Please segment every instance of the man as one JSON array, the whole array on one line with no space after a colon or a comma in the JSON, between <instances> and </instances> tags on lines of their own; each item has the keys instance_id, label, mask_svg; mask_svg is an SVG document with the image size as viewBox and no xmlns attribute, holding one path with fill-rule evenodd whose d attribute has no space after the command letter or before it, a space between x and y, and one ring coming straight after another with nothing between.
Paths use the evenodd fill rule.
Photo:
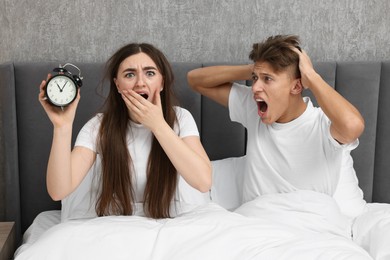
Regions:
<instances>
[{"instance_id":1,"label":"man","mask_svg":"<svg viewBox=\"0 0 390 260\"><path fill-rule=\"evenodd\" d=\"M333 196L337 186L342 169L350 169L350 174L355 175L353 167L344 167L354 162L350 158L350 151L358 146L358 138L364 130L364 120L356 108L326 83L314 69L307 54L299 48L299 37L291 35L277 35L254 45L249 57L255 64L234 66L215 66L197 69L188 72L188 82L194 90L229 108L231 120L241 123L247 130L247 171L244 177L243 202L249 201L263 194L289 192L299 190L312 190ZM313 107L311 100L301 94L304 88L309 88L314 95L320 107ZM252 89L232 82L234 81L253 79Z\"/></svg>"},{"instance_id":2,"label":"man","mask_svg":"<svg viewBox=\"0 0 390 260\"><path fill-rule=\"evenodd\" d=\"M263 194L292 192L299 190L311 190L333 196L340 207L341 212L350 217L353 240L370 253L374 259L390 259L390 248L387 244L390 239L390 205L383 203L366 203L363 198L363 193L359 187L350 152L358 146L358 139L364 129L364 120L356 108L327 84L314 69L308 56L299 46L298 36L286 35L278 35L267 39L263 42L254 44L249 56L254 63L250 65L230 66L215 66L197 69L188 72L188 82L193 89L228 108L231 120L241 123L247 130L247 149L245 158L247 166L243 182L243 202L248 202ZM301 97L303 88L309 88L319 104L318 108L314 107L308 97ZM253 79L252 88L234 83L235 81Z\"/></svg>"}]
</instances>

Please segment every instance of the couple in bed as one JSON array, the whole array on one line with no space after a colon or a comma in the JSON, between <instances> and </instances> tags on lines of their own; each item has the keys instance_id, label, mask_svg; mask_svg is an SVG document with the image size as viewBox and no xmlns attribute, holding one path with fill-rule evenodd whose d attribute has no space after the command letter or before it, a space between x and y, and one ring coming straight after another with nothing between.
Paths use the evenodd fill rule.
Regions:
<instances>
[{"instance_id":1,"label":"couple in bed","mask_svg":"<svg viewBox=\"0 0 390 260\"><path fill-rule=\"evenodd\" d=\"M121 48L107 61L105 78L110 82L110 90L102 112L93 117L80 131L73 149L71 149L72 126L80 96L63 111L50 105L44 99L44 87L49 77L41 83L39 99L53 125L53 140L47 170L47 186L50 196L55 200L65 200L80 184L92 168L98 182L94 190L96 198L93 211L97 216L120 215L140 215L158 219L173 217L178 213L176 205L193 205L198 203L194 197L201 197L210 190L212 183L212 169L210 161L201 143L194 119L188 111L175 105L172 86L173 76L171 67L163 53L150 44L131 43ZM350 151L358 146L358 138L364 130L364 120L356 108L333 89L316 73L306 52L300 48L298 37L290 35L277 35L259 43L254 44L249 56L254 64L233 66L216 66L196 69L188 73L188 82L194 90L229 108L231 120L239 122L247 129L248 139L243 192L244 203L265 194L286 193L301 190L309 190L334 196L341 174L354 175ZM305 88L310 89L321 108L315 108L308 97L302 97L302 92ZM232 82L239 80L253 80L252 89Z\"/></svg>"}]
</instances>

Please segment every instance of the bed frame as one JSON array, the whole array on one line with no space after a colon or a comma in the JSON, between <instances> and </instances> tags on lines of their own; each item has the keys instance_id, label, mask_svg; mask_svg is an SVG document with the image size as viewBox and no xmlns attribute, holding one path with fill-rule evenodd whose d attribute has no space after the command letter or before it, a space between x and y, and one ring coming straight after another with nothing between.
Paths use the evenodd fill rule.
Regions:
<instances>
[{"instance_id":1,"label":"bed frame","mask_svg":"<svg viewBox=\"0 0 390 260\"><path fill-rule=\"evenodd\" d=\"M4 213L0 221L16 221L17 241L21 242L21 236L39 213L47 210L60 209L60 203L52 201L47 192L45 179L47 162L52 138L52 125L38 101L38 85L59 63L49 62L31 62L29 63L6 63L0 65L0 194L5 200L4 208L0 208ZM360 186L364 192L364 197L367 202L390 202L390 158L387 154L390 149L390 121L388 115L390 108L390 61L383 62L325 62L315 63L316 69L328 83L357 107L364 116L366 123L365 133L361 136L359 147L352 152ZM189 88L186 79L187 72L195 68L217 64L181 63L172 63L175 75L175 89L181 105L186 108L193 114L201 134L201 140L211 160L245 155L246 145L246 131L240 124L230 122L227 109L196 93ZM104 63L76 63L84 77L81 98L74 125L73 142L82 125L97 112L102 105L103 99L98 93L97 88L101 85L101 79ZM249 86L251 82L244 82Z\"/></svg>"}]
</instances>

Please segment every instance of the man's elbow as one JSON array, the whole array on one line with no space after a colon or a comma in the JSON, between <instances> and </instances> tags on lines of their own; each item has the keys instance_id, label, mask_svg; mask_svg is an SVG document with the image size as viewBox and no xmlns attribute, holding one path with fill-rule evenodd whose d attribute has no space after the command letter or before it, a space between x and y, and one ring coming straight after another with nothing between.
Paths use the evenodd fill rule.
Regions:
<instances>
[{"instance_id":1,"label":"man's elbow","mask_svg":"<svg viewBox=\"0 0 390 260\"><path fill-rule=\"evenodd\" d=\"M187 81L189 85L191 88L192 89L196 91L200 89L199 88L197 82L197 78L198 78L196 70L192 70L187 73Z\"/></svg>"},{"instance_id":2,"label":"man's elbow","mask_svg":"<svg viewBox=\"0 0 390 260\"><path fill-rule=\"evenodd\" d=\"M352 126L354 130L353 130L355 137L354 135L354 139L356 139L360 137L364 131L365 127L365 123L363 118L358 118L360 119L355 120L355 122L353 122L353 126Z\"/></svg>"},{"instance_id":3,"label":"man's elbow","mask_svg":"<svg viewBox=\"0 0 390 260\"><path fill-rule=\"evenodd\" d=\"M346 136L345 137L345 143L349 143L354 141L360 137L364 131L365 127L365 123L363 118L359 118L359 119L349 121L346 126L347 131L345 131L349 134Z\"/></svg>"}]
</instances>

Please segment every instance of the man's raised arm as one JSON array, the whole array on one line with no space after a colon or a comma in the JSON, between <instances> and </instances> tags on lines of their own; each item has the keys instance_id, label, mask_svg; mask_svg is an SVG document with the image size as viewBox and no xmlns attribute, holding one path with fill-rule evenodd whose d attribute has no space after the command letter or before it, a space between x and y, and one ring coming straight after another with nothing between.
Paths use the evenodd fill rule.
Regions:
<instances>
[{"instance_id":1,"label":"man's raised arm","mask_svg":"<svg viewBox=\"0 0 390 260\"><path fill-rule=\"evenodd\" d=\"M234 81L251 79L253 70L253 64L249 65L221 66L213 66L195 69L191 71L187 74L187 79L189 84L191 88L203 95L226 107L228 106L229 95L232 85Z\"/></svg>"}]
</instances>

